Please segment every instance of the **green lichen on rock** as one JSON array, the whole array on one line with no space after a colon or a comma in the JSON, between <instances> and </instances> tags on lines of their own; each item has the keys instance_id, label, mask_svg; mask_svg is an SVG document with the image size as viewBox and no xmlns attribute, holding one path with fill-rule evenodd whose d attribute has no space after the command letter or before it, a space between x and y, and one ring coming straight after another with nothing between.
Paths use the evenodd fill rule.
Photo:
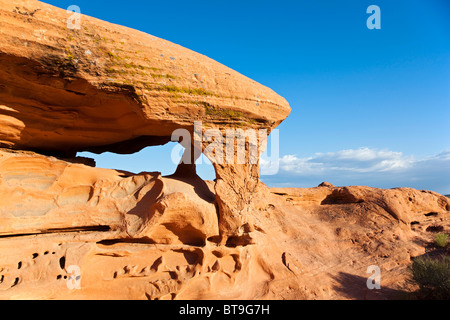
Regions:
<instances>
[{"instance_id":1,"label":"green lichen on rock","mask_svg":"<svg viewBox=\"0 0 450 320\"><path fill-rule=\"evenodd\" d=\"M202 88L193 88L195 89L188 88L178 87L171 85L163 85L165 86L160 86L154 89L158 91L163 91L175 93L183 93L191 95L208 96L217 96L215 97L219 96Z\"/></svg>"}]
</instances>

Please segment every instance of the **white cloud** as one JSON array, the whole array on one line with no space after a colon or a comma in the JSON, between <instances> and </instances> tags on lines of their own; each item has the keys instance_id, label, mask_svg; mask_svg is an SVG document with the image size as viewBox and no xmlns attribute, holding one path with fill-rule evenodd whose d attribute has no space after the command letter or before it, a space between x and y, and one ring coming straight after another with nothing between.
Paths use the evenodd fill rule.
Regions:
<instances>
[{"instance_id":1,"label":"white cloud","mask_svg":"<svg viewBox=\"0 0 450 320\"><path fill-rule=\"evenodd\" d=\"M309 157L298 157L294 155L285 155L279 159L279 170L278 175L262 177L263 181L270 185L276 186L309 187L314 186L323 181L328 181L337 185L368 185L385 188L401 186L432 190L443 193L450 193L450 149L437 155L420 159L397 152L388 150L378 150L365 147L357 149L342 150L337 152L317 153ZM265 165L263 160L261 166Z\"/></svg>"},{"instance_id":2,"label":"white cloud","mask_svg":"<svg viewBox=\"0 0 450 320\"><path fill-rule=\"evenodd\" d=\"M368 173L371 172L385 172L406 169L412 166L416 160L412 157L406 157L400 152L396 152L385 150L380 151L368 148L361 148L356 150L351 149L347 150L342 150L337 152L317 153L313 156L304 158L299 158L294 155L285 155L279 159L279 164L280 170L294 174L319 174L330 171L342 171ZM263 160L262 164L263 168L266 164Z\"/></svg>"}]
</instances>

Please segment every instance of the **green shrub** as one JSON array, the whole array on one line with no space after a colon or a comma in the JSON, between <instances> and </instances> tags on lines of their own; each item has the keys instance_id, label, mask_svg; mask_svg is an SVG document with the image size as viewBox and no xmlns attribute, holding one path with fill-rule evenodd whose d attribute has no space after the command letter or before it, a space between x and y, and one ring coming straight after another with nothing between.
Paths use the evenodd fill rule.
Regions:
<instances>
[{"instance_id":1,"label":"green shrub","mask_svg":"<svg viewBox=\"0 0 450 320\"><path fill-rule=\"evenodd\" d=\"M438 234L437 233L435 240L435 244L439 247L445 248L448 244L449 243L448 238L448 234L442 233Z\"/></svg>"},{"instance_id":2,"label":"green shrub","mask_svg":"<svg viewBox=\"0 0 450 320\"><path fill-rule=\"evenodd\" d=\"M439 259L423 258L416 258L410 268L412 275L412 282L419 286L418 297L422 299L434 299L432 300L450 299L450 256L444 256Z\"/></svg>"}]
</instances>

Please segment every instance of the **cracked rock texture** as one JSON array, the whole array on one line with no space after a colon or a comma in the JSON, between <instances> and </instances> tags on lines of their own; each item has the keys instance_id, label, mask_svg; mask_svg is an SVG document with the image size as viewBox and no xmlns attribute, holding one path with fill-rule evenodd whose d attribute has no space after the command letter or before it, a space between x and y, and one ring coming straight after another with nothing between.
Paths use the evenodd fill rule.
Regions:
<instances>
[{"instance_id":1,"label":"cracked rock texture","mask_svg":"<svg viewBox=\"0 0 450 320\"><path fill-rule=\"evenodd\" d=\"M272 130L286 118L290 111L288 103L273 91L202 55L150 35L82 15L80 29L69 30L66 23L71 13L33 0L0 1L0 299L372 299L395 298L407 287L408 266L412 258L424 254L436 231L449 231L450 200L437 193L406 188L386 190L366 187L336 187L328 183L309 189L270 189L259 181L259 164L247 157L244 164L221 164L210 154L216 173L216 181L204 181L197 176L194 165L181 163L173 175L164 177L154 168L138 174L117 170L96 168L92 160L75 156L78 151L133 153L143 148L170 142L173 130L183 128L194 134L194 121L203 121L203 129L218 129L223 135L229 128ZM367 267L377 265L382 271L382 290L367 290ZM195 147L188 158L196 158L209 147L207 142L179 141ZM237 141L247 152L260 141Z\"/></svg>"}]
</instances>

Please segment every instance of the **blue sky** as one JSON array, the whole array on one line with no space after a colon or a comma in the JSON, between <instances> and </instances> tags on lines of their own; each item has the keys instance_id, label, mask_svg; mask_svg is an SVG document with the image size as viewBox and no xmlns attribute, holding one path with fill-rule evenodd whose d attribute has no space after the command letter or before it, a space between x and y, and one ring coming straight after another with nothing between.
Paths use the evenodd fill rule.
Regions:
<instances>
[{"instance_id":1,"label":"blue sky","mask_svg":"<svg viewBox=\"0 0 450 320\"><path fill-rule=\"evenodd\" d=\"M288 100L293 112L280 126L280 172L273 176L263 176L262 180L270 186L311 187L325 180L337 185L366 185L386 188L406 186L450 194L450 0L405 1L401 0L313 0L273 1L259 0L219 1L215 0L123 1L48 0L43 1L63 8L74 4L79 6L82 13L152 34L206 55L271 88ZM162 147L153 147L131 156L105 154L95 157L98 166L116 168L132 171L161 171L165 174L171 174L176 166L169 161L173 143ZM370 30L366 27L367 7L373 4L381 8L381 30ZM210 179L214 177L210 165L199 165L200 176Z\"/></svg>"}]
</instances>

